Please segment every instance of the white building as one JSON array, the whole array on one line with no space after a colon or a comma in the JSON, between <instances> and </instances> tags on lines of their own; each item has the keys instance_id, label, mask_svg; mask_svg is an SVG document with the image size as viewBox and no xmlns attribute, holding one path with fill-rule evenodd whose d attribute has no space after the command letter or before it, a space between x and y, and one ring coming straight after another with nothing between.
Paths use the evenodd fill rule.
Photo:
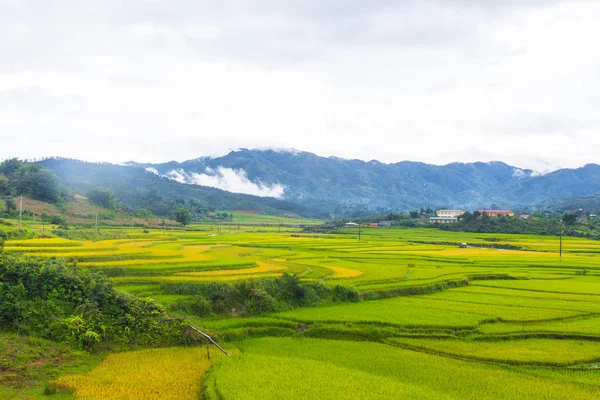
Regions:
<instances>
[{"instance_id":1,"label":"white building","mask_svg":"<svg viewBox=\"0 0 600 400\"><path fill-rule=\"evenodd\" d=\"M465 213L465 211L463 210L438 210L436 213L437 216L443 218L455 218Z\"/></svg>"},{"instance_id":2,"label":"white building","mask_svg":"<svg viewBox=\"0 0 600 400\"><path fill-rule=\"evenodd\" d=\"M345 226L343 227L348 228L354 228L359 227L359 224L351 222L349 222L343 225Z\"/></svg>"}]
</instances>

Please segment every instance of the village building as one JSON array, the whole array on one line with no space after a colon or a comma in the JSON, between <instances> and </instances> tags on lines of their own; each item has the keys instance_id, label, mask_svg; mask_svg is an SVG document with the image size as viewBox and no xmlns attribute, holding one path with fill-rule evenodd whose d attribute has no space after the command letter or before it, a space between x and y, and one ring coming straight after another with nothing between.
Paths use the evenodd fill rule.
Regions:
<instances>
[{"instance_id":1,"label":"village building","mask_svg":"<svg viewBox=\"0 0 600 400\"><path fill-rule=\"evenodd\" d=\"M344 228L355 228L359 227L359 223L349 222L344 224Z\"/></svg>"},{"instance_id":2,"label":"village building","mask_svg":"<svg viewBox=\"0 0 600 400\"><path fill-rule=\"evenodd\" d=\"M509 216L510 217L514 216L514 212L509 210L478 210L476 211L482 214L484 213L491 217L505 216Z\"/></svg>"},{"instance_id":3,"label":"village building","mask_svg":"<svg viewBox=\"0 0 600 400\"><path fill-rule=\"evenodd\" d=\"M430 223L440 223L445 224L450 223L454 223L458 221L458 219L454 217L430 217Z\"/></svg>"},{"instance_id":4,"label":"village building","mask_svg":"<svg viewBox=\"0 0 600 400\"><path fill-rule=\"evenodd\" d=\"M455 218L459 216L464 214L466 212L463 210L437 210L436 213L437 217L448 218Z\"/></svg>"},{"instance_id":5,"label":"village building","mask_svg":"<svg viewBox=\"0 0 600 400\"><path fill-rule=\"evenodd\" d=\"M336 227L336 225L334 224L323 224L318 227L321 229L327 229L327 230L331 229L335 229Z\"/></svg>"}]
</instances>

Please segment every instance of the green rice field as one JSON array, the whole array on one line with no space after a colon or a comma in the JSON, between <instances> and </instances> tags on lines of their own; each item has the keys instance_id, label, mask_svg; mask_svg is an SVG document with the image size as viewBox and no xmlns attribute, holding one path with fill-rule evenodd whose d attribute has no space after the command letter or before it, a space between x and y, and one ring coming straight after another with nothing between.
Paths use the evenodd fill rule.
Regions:
<instances>
[{"instance_id":1,"label":"green rice field","mask_svg":"<svg viewBox=\"0 0 600 400\"><path fill-rule=\"evenodd\" d=\"M362 301L280 310L250 317L227 314L204 317L190 313L178 314L211 333L232 350L232 356L205 361L192 395L212 399L384 399L600 399L600 242L579 238L564 238L562 260L559 256L559 238L546 236L446 232L435 229L371 228L362 230L360 240L356 229L342 229L329 233L306 233L297 228L270 226L218 226L196 225L190 230L149 230L121 227L119 239L92 241L52 238L6 241L5 252L44 258L61 257L74 266L105 272L119 290L155 300L168 308L189 296L165 291L166 283L240 282L255 279L270 279L293 273L305 282L319 282L331 288L340 287L357 289ZM78 385L98 385L93 375L77 378ZM468 248L458 248L465 241Z\"/></svg>"}]
</instances>

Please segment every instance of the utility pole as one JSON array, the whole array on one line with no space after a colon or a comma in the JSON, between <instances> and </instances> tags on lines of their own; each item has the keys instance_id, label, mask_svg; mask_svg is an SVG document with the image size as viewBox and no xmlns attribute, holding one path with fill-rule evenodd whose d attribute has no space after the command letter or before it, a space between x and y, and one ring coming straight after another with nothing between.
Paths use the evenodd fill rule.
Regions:
<instances>
[{"instance_id":1,"label":"utility pole","mask_svg":"<svg viewBox=\"0 0 600 400\"><path fill-rule=\"evenodd\" d=\"M20 199L20 203L19 220L18 231L21 232L22 226L22 216L23 200L23 196L21 195Z\"/></svg>"},{"instance_id":2,"label":"utility pole","mask_svg":"<svg viewBox=\"0 0 600 400\"><path fill-rule=\"evenodd\" d=\"M562 255L563 239L563 233L561 229L560 238L560 261L562 261Z\"/></svg>"},{"instance_id":3,"label":"utility pole","mask_svg":"<svg viewBox=\"0 0 600 400\"><path fill-rule=\"evenodd\" d=\"M359 243L361 240L361 224L359 223L358 239Z\"/></svg>"},{"instance_id":4,"label":"utility pole","mask_svg":"<svg viewBox=\"0 0 600 400\"><path fill-rule=\"evenodd\" d=\"M95 225L94 234L97 234L98 230L98 213L96 213L95 218Z\"/></svg>"}]
</instances>

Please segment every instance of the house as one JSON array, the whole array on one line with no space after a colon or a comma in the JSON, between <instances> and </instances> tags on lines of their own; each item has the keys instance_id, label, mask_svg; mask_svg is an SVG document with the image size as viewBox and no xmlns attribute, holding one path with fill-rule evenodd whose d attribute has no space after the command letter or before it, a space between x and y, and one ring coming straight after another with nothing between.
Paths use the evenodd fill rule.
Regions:
<instances>
[{"instance_id":1,"label":"house","mask_svg":"<svg viewBox=\"0 0 600 400\"><path fill-rule=\"evenodd\" d=\"M324 224L319 226L320 229L335 229L336 227L336 225L334 224Z\"/></svg>"},{"instance_id":2,"label":"house","mask_svg":"<svg viewBox=\"0 0 600 400\"><path fill-rule=\"evenodd\" d=\"M514 216L514 212L509 210L478 210L476 211L484 215L484 213L491 217L506 216L510 216L510 217Z\"/></svg>"},{"instance_id":3,"label":"house","mask_svg":"<svg viewBox=\"0 0 600 400\"><path fill-rule=\"evenodd\" d=\"M359 227L359 224L352 222L347 222L349 223L345 223L344 226L346 228L355 228Z\"/></svg>"},{"instance_id":4,"label":"house","mask_svg":"<svg viewBox=\"0 0 600 400\"><path fill-rule=\"evenodd\" d=\"M524 219L529 219L530 217L530 215L528 214L521 214L520 213L519 218Z\"/></svg>"},{"instance_id":5,"label":"house","mask_svg":"<svg viewBox=\"0 0 600 400\"><path fill-rule=\"evenodd\" d=\"M462 242L464 243L460 243L459 247L462 248L468 248L468 247L467 243L466 243Z\"/></svg>"},{"instance_id":6,"label":"house","mask_svg":"<svg viewBox=\"0 0 600 400\"><path fill-rule=\"evenodd\" d=\"M391 227L391 221L382 221L378 223L379 227Z\"/></svg>"},{"instance_id":7,"label":"house","mask_svg":"<svg viewBox=\"0 0 600 400\"><path fill-rule=\"evenodd\" d=\"M466 212L463 210L437 210L436 213L437 217L448 218L455 218L459 216L464 214Z\"/></svg>"},{"instance_id":8,"label":"house","mask_svg":"<svg viewBox=\"0 0 600 400\"><path fill-rule=\"evenodd\" d=\"M373 223L369 224L369 227L374 228L378 228L379 226L379 224L377 223Z\"/></svg>"},{"instance_id":9,"label":"house","mask_svg":"<svg viewBox=\"0 0 600 400\"><path fill-rule=\"evenodd\" d=\"M457 222L458 219L454 217L430 217L430 223L443 223L441 224L453 223Z\"/></svg>"}]
</instances>

